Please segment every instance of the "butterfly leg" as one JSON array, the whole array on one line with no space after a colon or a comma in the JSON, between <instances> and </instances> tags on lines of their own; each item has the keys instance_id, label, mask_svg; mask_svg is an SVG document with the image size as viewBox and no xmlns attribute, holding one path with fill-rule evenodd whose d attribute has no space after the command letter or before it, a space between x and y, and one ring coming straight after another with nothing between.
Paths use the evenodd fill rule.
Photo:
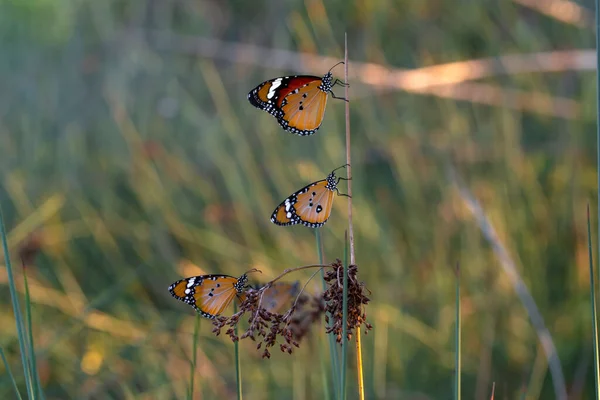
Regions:
<instances>
[{"instance_id":1,"label":"butterfly leg","mask_svg":"<svg viewBox=\"0 0 600 400\"><path fill-rule=\"evenodd\" d=\"M350 195L346 194L340 193L338 189L336 187L337 194L340 196L351 198L353 198Z\"/></svg>"},{"instance_id":2,"label":"butterfly leg","mask_svg":"<svg viewBox=\"0 0 600 400\"><path fill-rule=\"evenodd\" d=\"M343 101L349 102L346 98L342 97L337 97L331 90L330 93L331 93L333 98L338 99L345 100Z\"/></svg>"},{"instance_id":3,"label":"butterfly leg","mask_svg":"<svg viewBox=\"0 0 600 400\"><path fill-rule=\"evenodd\" d=\"M345 83L338 79L336 79L333 84L334 87L336 84L341 86L348 87L351 85L346 83Z\"/></svg>"}]
</instances>

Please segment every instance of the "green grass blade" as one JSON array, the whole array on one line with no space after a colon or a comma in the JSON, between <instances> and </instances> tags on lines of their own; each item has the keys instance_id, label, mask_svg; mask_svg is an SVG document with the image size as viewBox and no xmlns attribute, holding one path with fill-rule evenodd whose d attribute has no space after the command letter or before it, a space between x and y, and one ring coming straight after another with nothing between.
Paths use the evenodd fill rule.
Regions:
<instances>
[{"instance_id":1,"label":"green grass blade","mask_svg":"<svg viewBox=\"0 0 600 400\"><path fill-rule=\"evenodd\" d=\"M340 383L341 389L341 399L346 400L346 390L347 368L347 352L348 338L347 325L348 303L348 273L349 269L348 262L348 236L346 231L345 239L344 262L343 293L343 318L342 322L343 326L342 335L342 354Z\"/></svg>"},{"instance_id":2,"label":"green grass blade","mask_svg":"<svg viewBox=\"0 0 600 400\"><path fill-rule=\"evenodd\" d=\"M595 280L593 262L592 240L591 235L591 228L589 207L588 203L587 212L587 222L588 244L588 250L590 273L590 295L592 318L593 339L594 359L594 370L595 396L596 400L600 400L600 381L598 343L598 338L597 321Z\"/></svg>"},{"instance_id":3,"label":"green grass blade","mask_svg":"<svg viewBox=\"0 0 600 400\"><path fill-rule=\"evenodd\" d=\"M321 376L323 388L323 398L329 400L331 399L331 394L329 390L329 384L327 376L324 346L320 336L319 335L318 341L319 351L319 355L321 370Z\"/></svg>"},{"instance_id":4,"label":"green grass blade","mask_svg":"<svg viewBox=\"0 0 600 400\"><path fill-rule=\"evenodd\" d=\"M0 207L0 233L4 254L9 286L13 308L13 312L15 316L19 344L27 391L29 399L35 399L32 383L32 378L30 372L29 364L27 359L26 346L27 341L25 335L25 329L21 312L10 259L7 238L2 211Z\"/></svg>"},{"instance_id":5,"label":"green grass blade","mask_svg":"<svg viewBox=\"0 0 600 400\"><path fill-rule=\"evenodd\" d=\"M335 338L332 333L328 335L329 344L329 348L331 361L333 381L335 397L334 398L339 398L339 393L340 387L338 379L339 375L340 377L339 370L338 359L337 355ZM323 265L324 261L323 249L321 236L319 228L315 229L317 252L318 256L319 264ZM323 285L323 290L326 291L326 286L324 278L324 270L325 269L321 268L321 273Z\"/></svg>"},{"instance_id":6,"label":"green grass blade","mask_svg":"<svg viewBox=\"0 0 600 400\"><path fill-rule=\"evenodd\" d=\"M5 367L6 370L13 385L18 400L22 400L22 398L20 392L19 393L18 387L11 370L2 348L0 348L0 355L4 363Z\"/></svg>"},{"instance_id":7,"label":"green grass blade","mask_svg":"<svg viewBox=\"0 0 600 400\"><path fill-rule=\"evenodd\" d=\"M236 377L237 395L237 399L240 400L242 399L242 389L241 372L239 352L239 340L234 342L234 354L236 369ZM235 336L238 336L238 330L237 323L234 327L234 332ZM237 313L237 305L234 301L234 313Z\"/></svg>"},{"instance_id":8,"label":"green grass blade","mask_svg":"<svg viewBox=\"0 0 600 400\"><path fill-rule=\"evenodd\" d=\"M454 400L461 400L461 314L460 291L460 267L457 263L456 270L455 307L456 309L455 322L455 371L454 394Z\"/></svg>"},{"instance_id":9,"label":"green grass blade","mask_svg":"<svg viewBox=\"0 0 600 400\"><path fill-rule=\"evenodd\" d=\"M25 290L25 314L27 326L28 340L28 349L30 371L33 382L32 382L37 397L43 399L44 397L37 367L37 363L34 342L33 336L31 304L25 264L23 264L23 274Z\"/></svg>"},{"instance_id":10,"label":"green grass blade","mask_svg":"<svg viewBox=\"0 0 600 400\"><path fill-rule=\"evenodd\" d=\"M192 400L194 397L194 378L196 366L197 356L197 343L198 345L199 328L201 315L197 314L196 317L194 329L193 343L192 352L193 350L192 357L191 367L190 374L190 384L189 399Z\"/></svg>"}]
</instances>

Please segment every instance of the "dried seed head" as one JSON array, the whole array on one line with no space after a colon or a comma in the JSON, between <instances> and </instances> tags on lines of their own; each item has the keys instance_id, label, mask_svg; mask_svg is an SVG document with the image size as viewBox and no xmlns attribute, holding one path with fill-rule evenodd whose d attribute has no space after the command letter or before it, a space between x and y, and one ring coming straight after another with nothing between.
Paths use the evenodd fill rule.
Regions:
<instances>
[{"instance_id":1,"label":"dried seed head","mask_svg":"<svg viewBox=\"0 0 600 400\"><path fill-rule=\"evenodd\" d=\"M332 322L326 329L326 333L332 333L336 335L336 340L341 343L343 332L343 283L345 270L340 260L336 260L336 262L332 264L333 268L326 273L324 278L327 284L327 289L323 295L323 299L326 303L325 309L328 315L331 316ZM363 283L357 280L358 267L355 265L348 266L348 285L347 336L350 340L353 330L359 328L363 323L368 331L372 328L370 324L366 323L366 314L363 307L371 300L365 294L366 289ZM325 320L329 322L327 315Z\"/></svg>"}]
</instances>

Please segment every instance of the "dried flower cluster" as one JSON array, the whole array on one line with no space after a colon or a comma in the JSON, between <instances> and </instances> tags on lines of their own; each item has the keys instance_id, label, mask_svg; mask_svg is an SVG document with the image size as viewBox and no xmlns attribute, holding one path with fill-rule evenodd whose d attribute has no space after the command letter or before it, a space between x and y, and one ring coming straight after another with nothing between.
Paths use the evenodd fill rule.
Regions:
<instances>
[{"instance_id":1,"label":"dried flower cluster","mask_svg":"<svg viewBox=\"0 0 600 400\"><path fill-rule=\"evenodd\" d=\"M327 327L326 332L335 334L338 342L342 343L343 325L343 290L344 268L340 260L336 260L336 262L332 264L333 268L326 273L324 278L327 284L327 289L323 295L323 299L327 305L326 308L326 322L330 323L329 316L333 319L332 323ZM366 315L363 305L366 305L370 300L364 293L365 288L364 283L358 282L357 277L358 267L355 265L350 265L348 269L348 298L347 331L348 339L351 339L353 328L359 328L361 324L365 325L366 329L365 333L373 327L366 321Z\"/></svg>"},{"instance_id":2,"label":"dried flower cluster","mask_svg":"<svg viewBox=\"0 0 600 400\"><path fill-rule=\"evenodd\" d=\"M257 349L264 349L262 358L271 358L269 349L277 344L277 338L281 338L282 342L279 346L281 351L291 354L294 347L299 347L299 343L308 333L313 325L318 322L323 314L330 313L325 317L328 323L330 315L333 320L331 325L326 328L326 333L334 333L337 337L337 341L341 342L342 335L343 297L343 277L344 269L339 259L335 261L325 275L327 290L319 296L313 296L302 293L296 298L290 309L282 313L272 312L263 305L263 297L266 290L271 286L273 282L269 283L258 289L250 288L246 290L238 312L229 317L220 316L213 320L213 333L219 335L222 329L226 327L226 333L234 342L243 339L248 338L258 342ZM351 337L352 330L364 323L367 329L372 329L371 325L366 322L366 317L363 307L369 300L364 294L364 284L358 282L356 278L358 268L354 265L349 267L348 294L348 338ZM234 328L245 314L249 314L248 328L239 338L235 333Z\"/></svg>"}]
</instances>

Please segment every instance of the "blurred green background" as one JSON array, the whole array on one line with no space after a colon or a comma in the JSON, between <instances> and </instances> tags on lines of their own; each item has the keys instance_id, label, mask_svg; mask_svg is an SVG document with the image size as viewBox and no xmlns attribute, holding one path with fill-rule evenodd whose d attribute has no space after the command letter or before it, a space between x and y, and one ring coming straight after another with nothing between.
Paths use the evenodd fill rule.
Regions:
<instances>
[{"instance_id":1,"label":"blurred green background","mask_svg":"<svg viewBox=\"0 0 600 400\"><path fill-rule=\"evenodd\" d=\"M245 95L262 80L297 73L322 75L343 56L343 37L347 31L350 66L354 212L358 273L372 293L366 316L375 328L363 337L366 393L368 399L449 399L453 390L454 264L461 263L463 320L463 396L488 400L494 381L498 399L555 399L554 381L540 339L513 284L525 283L556 347L570 400L592 398L593 375L586 232L586 203L596 215L594 39L592 1L353 1L30 0L0 1L0 197L21 288L18 251L34 231L41 250L28 268L40 373L47 399L182 399L187 393L195 312L170 297L166 286L181 277L202 273L239 274L255 266L264 272L250 277L264 282L287 268L316 262L314 231L302 226L279 228L269 221L270 213L290 192L318 179L345 162L344 103L330 98L322 128L312 137L299 137L283 131L271 116L250 106ZM322 326L317 326L292 356L274 351L271 360L262 360L251 342L241 344L243 387L247 399L322 399L323 391L318 353L328 349ZM211 334L212 324L202 319L196 379L197 399L225 399L236 395L232 342ZM0 271L0 344L7 352L14 373L22 384L18 345L4 267ZM342 256L347 218L346 199L337 197L329 223L322 229L327 262ZM468 195L477 200L497 235L490 240L471 211ZM519 275L511 280L496 249L504 246ZM0 365L0 398L13 398L10 381ZM355 364L352 350L349 375L349 396L356 399ZM529 58L524 68L520 56L559 51L552 58ZM403 69L418 69L428 78L421 82ZM430 71L426 67L473 60ZM312 281L308 290L318 292L321 283ZM305 281L310 271L290 277ZM377 65L399 75L383 75ZM336 77L343 78L343 67L335 68Z\"/></svg>"}]
</instances>

